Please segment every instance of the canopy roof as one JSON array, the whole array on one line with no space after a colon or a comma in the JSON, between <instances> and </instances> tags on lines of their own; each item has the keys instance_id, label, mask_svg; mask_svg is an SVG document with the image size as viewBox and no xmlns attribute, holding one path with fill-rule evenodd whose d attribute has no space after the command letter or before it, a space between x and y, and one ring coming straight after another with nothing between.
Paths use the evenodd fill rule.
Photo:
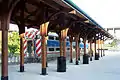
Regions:
<instances>
[{"instance_id":1,"label":"canopy roof","mask_svg":"<svg viewBox=\"0 0 120 80\"><path fill-rule=\"evenodd\" d=\"M70 0L63 0L63 1L74 9L85 18L89 20L90 22L88 23L91 23L96 26L100 28L102 32L102 34L103 34L108 37L111 38L113 38L112 34L111 36L107 31L104 31L106 30L102 27L94 20L86 13L81 9L79 8L81 7L79 7Z\"/></svg>"},{"instance_id":2,"label":"canopy roof","mask_svg":"<svg viewBox=\"0 0 120 80\"><path fill-rule=\"evenodd\" d=\"M112 36L106 31L97 23L89 16L84 12L75 4L70 0L17 0L18 2L15 7L14 7L11 15L11 19L10 22L14 24L16 24L20 27L24 28L26 25L29 28L35 28L39 29L41 24L46 22L49 21L50 23L48 27L48 31L51 31L59 33L62 29L69 28L70 28L69 34L70 33L71 29L74 34L76 34L84 32L87 32L94 31L94 34L99 33L100 33L108 37L112 38ZM8 4L10 4L10 7L15 1L16 0L8 0ZM25 23L25 26L19 26L21 23L21 21ZM0 3L2 5L3 0ZM7 5L8 6L9 8L9 5ZM2 8L1 6L0 8ZM5 8L7 8L6 6Z\"/></svg>"}]
</instances>

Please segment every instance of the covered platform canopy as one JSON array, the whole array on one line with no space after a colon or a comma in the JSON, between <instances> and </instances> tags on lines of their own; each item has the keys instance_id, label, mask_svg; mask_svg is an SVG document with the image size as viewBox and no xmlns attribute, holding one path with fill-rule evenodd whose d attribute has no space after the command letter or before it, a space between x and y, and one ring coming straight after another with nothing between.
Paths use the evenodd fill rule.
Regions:
<instances>
[{"instance_id":1,"label":"covered platform canopy","mask_svg":"<svg viewBox=\"0 0 120 80\"><path fill-rule=\"evenodd\" d=\"M2 73L1 80L8 80L8 35L9 23L17 24L19 28L20 40L20 72L24 72L24 58L23 43L25 30L25 26L29 28L33 28L40 29L40 34L42 37L42 74L45 75L46 75L46 46L45 42L46 40L46 36L47 36L49 31L58 33L58 34L60 38L60 58L62 61L66 61L66 50L65 39L67 35L70 37L70 44L72 41L73 37L75 37L76 45L76 64L78 64L78 52L79 48L77 47L79 46L78 44L80 37L84 39L84 46L85 48L86 40L89 39L105 39L101 37L107 36L105 37L113 38L113 37L91 18L76 5L71 1L69 0L0 0L0 29L2 32ZM64 66L64 71L66 71L66 64L60 65L57 67L60 68L60 72ZM86 51L84 48L84 53L86 57L86 55ZM96 36L97 33L100 36ZM72 53L72 49L71 47L71 52L69 53ZM85 59L89 60L87 59L85 56Z\"/></svg>"},{"instance_id":2,"label":"covered platform canopy","mask_svg":"<svg viewBox=\"0 0 120 80\"><path fill-rule=\"evenodd\" d=\"M11 17L10 22L14 24L20 25L22 19L21 15L24 15L24 20L25 26L30 27L38 28L39 30L40 25L45 22L50 21L49 28L48 26L48 31L54 31L56 32L65 28L73 26L75 24L79 24L78 26L81 26L81 24L78 23L82 23L83 27L87 27L86 28L90 26L91 24L92 25L91 29L95 27L96 27L95 31L96 29L100 29L102 31L99 31L108 37L112 37L111 38L113 37L106 31L97 23L83 11L75 4L70 0L50 0L52 1L46 0L25 0L23 3L21 0L16 1L8 0L9 5L10 3L10 8L9 6L5 6L6 4L5 2L5 5L1 5L0 9L1 8L4 7L4 9L8 7L9 7L9 11L11 11ZM24 9L24 14L20 13L22 12L22 8L24 8L23 11ZM4 4L2 2L2 0L0 4ZM90 25L86 25L88 22ZM11 7L13 6L14 8ZM20 26L18 27L21 28ZM22 30L24 31L23 28ZM22 5L24 6L21 6ZM75 28L76 30L76 27Z\"/></svg>"}]
</instances>

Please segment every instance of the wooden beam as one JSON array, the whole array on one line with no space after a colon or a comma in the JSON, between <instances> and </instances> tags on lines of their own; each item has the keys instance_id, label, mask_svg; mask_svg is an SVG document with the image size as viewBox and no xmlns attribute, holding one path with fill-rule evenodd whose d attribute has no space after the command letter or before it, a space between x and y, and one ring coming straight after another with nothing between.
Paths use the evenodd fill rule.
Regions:
<instances>
[{"instance_id":1,"label":"wooden beam","mask_svg":"<svg viewBox=\"0 0 120 80\"><path fill-rule=\"evenodd\" d=\"M78 65L79 64L78 59L78 45L79 35L77 35L75 36L76 40L75 38L76 46L76 63L74 64Z\"/></svg>"},{"instance_id":2,"label":"wooden beam","mask_svg":"<svg viewBox=\"0 0 120 80\"><path fill-rule=\"evenodd\" d=\"M86 55L86 40L88 39L85 38L83 39L84 43L84 55Z\"/></svg>"},{"instance_id":3,"label":"wooden beam","mask_svg":"<svg viewBox=\"0 0 120 80\"><path fill-rule=\"evenodd\" d=\"M25 27L24 14L24 9L25 5L24 0L21 0L22 5L21 9L20 18L20 24L17 26L19 26L19 30L20 40L20 72L24 72L24 51L23 46L24 48L24 41L23 43L24 39L23 33L25 33Z\"/></svg>"},{"instance_id":4,"label":"wooden beam","mask_svg":"<svg viewBox=\"0 0 120 80\"><path fill-rule=\"evenodd\" d=\"M20 39L20 72L24 72L24 51L23 46L24 48L24 44L23 40L24 42L24 37L21 36Z\"/></svg>"},{"instance_id":5,"label":"wooden beam","mask_svg":"<svg viewBox=\"0 0 120 80\"><path fill-rule=\"evenodd\" d=\"M61 39L61 35L59 39L60 43L60 56L63 56L63 40Z\"/></svg>"},{"instance_id":6,"label":"wooden beam","mask_svg":"<svg viewBox=\"0 0 120 80\"><path fill-rule=\"evenodd\" d=\"M42 73L40 74L45 75L47 75L46 66L46 59L47 55L46 52L47 54L46 47L46 38L48 31L47 33L48 29L49 22L45 22L47 23L43 23L40 27L40 34L42 38L42 45L41 43L42 47Z\"/></svg>"},{"instance_id":7,"label":"wooden beam","mask_svg":"<svg viewBox=\"0 0 120 80\"><path fill-rule=\"evenodd\" d=\"M80 39L79 38L78 45L78 60L80 60L80 45L79 47L80 43Z\"/></svg>"},{"instance_id":8,"label":"wooden beam","mask_svg":"<svg viewBox=\"0 0 120 80\"><path fill-rule=\"evenodd\" d=\"M95 55L96 53L96 40L94 36L94 43Z\"/></svg>"},{"instance_id":9,"label":"wooden beam","mask_svg":"<svg viewBox=\"0 0 120 80\"><path fill-rule=\"evenodd\" d=\"M70 41L70 63L74 62L73 61L73 56L72 49L72 45L73 37L71 36L69 37Z\"/></svg>"},{"instance_id":10,"label":"wooden beam","mask_svg":"<svg viewBox=\"0 0 120 80\"><path fill-rule=\"evenodd\" d=\"M55 2L54 1L46 0L42 0L40 1L54 9L58 10L63 9L64 9L64 8Z\"/></svg>"},{"instance_id":11,"label":"wooden beam","mask_svg":"<svg viewBox=\"0 0 120 80\"><path fill-rule=\"evenodd\" d=\"M2 62L1 60L2 64L1 69L2 73L1 76L1 80L8 80L8 30L10 18L9 20L8 15L2 15L1 18L2 34L2 55L1 53L2 60L1 58ZM3 13L6 14L8 13Z\"/></svg>"},{"instance_id":12,"label":"wooden beam","mask_svg":"<svg viewBox=\"0 0 120 80\"><path fill-rule=\"evenodd\" d=\"M66 39L64 39L63 42L63 56L66 57Z\"/></svg>"},{"instance_id":13,"label":"wooden beam","mask_svg":"<svg viewBox=\"0 0 120 80\"><path fill-rule=\"evenodd\" d=\"M42 36L42 45L41 43L42 47L42 75L46 75L47 74L46 71L46 41L45 36Z\"/></svg>"},{"instance_id":14,"label":"wooden beam","mask_svg":"<svg viewBox=\"0 0 120 80\"><path fill-rule=\"evenodd\" d=\"M90 57L90 61L92 61L93 50L92 49L92 38L90 41L90 49L89 53Z\"/></svg>"}]
</instances>

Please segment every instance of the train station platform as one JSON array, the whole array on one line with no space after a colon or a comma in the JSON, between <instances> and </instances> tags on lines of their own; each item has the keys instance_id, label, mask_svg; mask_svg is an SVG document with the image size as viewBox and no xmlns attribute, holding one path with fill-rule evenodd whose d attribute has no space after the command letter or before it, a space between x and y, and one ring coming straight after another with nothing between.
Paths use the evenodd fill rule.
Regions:
<instances>
[{"instance_id":1,"label":"train station platform","mask_svg":"<svg viewBox=\"0 0 120 80\"><path fill-rule=\"evenodd\" d=\"M101 60L94 60L92 61L88 64L82 64L82 61L79 65L75 65L75 61L74 63L69 63L69 61L67 61L67 71L62 73L61 71L61 73L56 71L57 65L57 61L53 61L49 62L48 66L50 66L47 69L48 75L45 76L41 75L40 74L41 66L40 62L39 64L37 63L25 64L25 72L21 73L20 71L19 73L19 65L9 65L9 80L118 80L120 77L120 63L119 65L120 57L120 50L119 52L117 51L106 51L106 56L105 56L101 58L99 59Z\"/></svg>"}]
</instances>

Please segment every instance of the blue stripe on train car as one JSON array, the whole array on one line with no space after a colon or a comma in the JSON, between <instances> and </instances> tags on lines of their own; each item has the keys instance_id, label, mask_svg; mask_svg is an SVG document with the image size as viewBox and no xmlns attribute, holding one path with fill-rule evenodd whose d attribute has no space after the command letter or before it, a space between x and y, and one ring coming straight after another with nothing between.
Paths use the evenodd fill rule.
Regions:
<instances>
[{"instance_id":1,"label":"blue stripe on train car","mask_svg":"<svg viewBox=\"0 0 120 80\"><path fill-rule=\"evenodd\" d=\"M80 43L79 46L80 48L84 48L84 43ZM74 41L73 44L74 48L76 44ZM86 47L87 49L89 46L87 42Z\"/></svg>"},{"instance_id":2,"label":"blue stripe on train car","mask_svg":"<svg viewBox=\"0 0 120 80\"><path fill-rule=\"evenodd\" d=\"M47 40L47 46L50 47L59 47L60 45L59 40ZM70 47L70 42L68 41L66 41L66 47ZM79 46L80 48L84 48L84 44L82 43L80 43ZM86 44L86 48L90 47L88 46L90 45ZM75 43L73 41L73 46L75 46Z\"/></svg>"},{"instance_id":3,"label":"blue stripe on train car","mask_svg":"<svg viewBox=\"0 0 120 80\"><path fill-rule=\"evenodd\" d=\"M58 40L47 40L47 46L50 47L58 47L60 45Z\"/></svg>"},{"instance_id":4,"label":"blue stripe on train car","mask_svg":"<svg viewBox=\"0 0 120 80\"><path fill-rule=\"evenodd\" d=\"M47 40L47 46L50 47L59 47L60 45L59 40ZM69 47L70 46L70 42L68 41L66 41L66 47Z\"/></svg>"},{"instance_id":5,"label":"blue stripe on train car","mask_svg":"<svg viewBox=\"0 0 120 80\"><path fill-rule=\"evenodd\" d=\"M84 48L84 44L82 43L80 43L79 47L82 48ZM86 44L86 48L90 47L88 46L90 45Z\"/></svg>"},{"instance_id":6,"label":"blue stripe on train car","mask_svg":"<svg viewBox=\"0 0 120 80\"><path fill-rule=\"evenodd\" d=\"M66 47L70 47L70 42L68 41L66 41Z\"/></svg>"}]
</instances>

